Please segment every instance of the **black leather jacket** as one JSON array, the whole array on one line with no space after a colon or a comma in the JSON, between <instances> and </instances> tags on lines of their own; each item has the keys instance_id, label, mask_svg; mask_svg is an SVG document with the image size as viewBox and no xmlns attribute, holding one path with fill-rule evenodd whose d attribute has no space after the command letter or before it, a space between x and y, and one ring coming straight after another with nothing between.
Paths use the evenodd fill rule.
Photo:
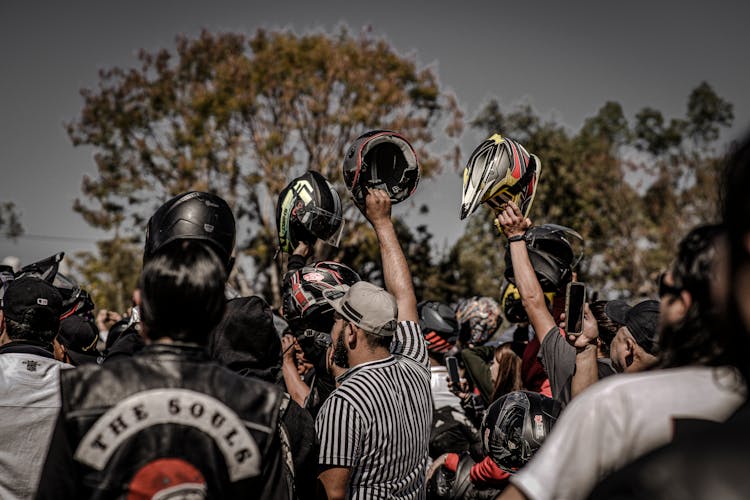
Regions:
<instances>
[{"instance_id":1,"label":"black leather jacket","mask_svg":"<svg viewBox=\"0 0 750 500\"><path fill-rule=\"evenodd\" d=\"M202 348L180 345L153 344L146 347L135 356L98 365L85 365L62 375L62 407L38 492L38 498L125 498L131 493L153 494L169 488L186 493L205 491L207 498L289 498L293 489L286 473L278 427L282 391L271 384L239 376L209 359Z\"/></svg>"}]
</instances>

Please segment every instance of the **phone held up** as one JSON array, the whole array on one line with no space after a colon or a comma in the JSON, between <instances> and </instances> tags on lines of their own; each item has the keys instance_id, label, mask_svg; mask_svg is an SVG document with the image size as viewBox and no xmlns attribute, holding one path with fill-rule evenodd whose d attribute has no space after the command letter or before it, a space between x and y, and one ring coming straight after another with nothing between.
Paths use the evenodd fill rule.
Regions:
<instances>
[{"instance_id":1,"label":"phone held up","mask_svg":"<svg viewBox=\"0 0 750 500\"><path fill-rule=\"evenodd\" d=\"M571 335L578 335L582 334L583 324L584 305L586 301L586 288L585 283L579 282L571 282L567 284L566 293L565 319L566 325L565 333Z\"/></svg>"},{"instance_id":2,"label":"phone held up","mask_svg":"<svg viewBox=\"0 0 750 500\"><path fill-rule=\"evenodd\" d=\"M460 379L458 361L456 357L452 356L449 356L445 358L448 370L450 380L457 388L460 384Z\"/></svg>"}]
</instances>

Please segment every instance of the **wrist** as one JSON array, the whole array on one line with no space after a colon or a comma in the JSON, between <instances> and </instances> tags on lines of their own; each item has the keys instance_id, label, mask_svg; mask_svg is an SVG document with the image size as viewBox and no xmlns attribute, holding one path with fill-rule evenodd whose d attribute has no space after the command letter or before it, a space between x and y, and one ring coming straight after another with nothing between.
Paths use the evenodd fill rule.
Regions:
<instances>
[{"instance_id":1,"label":"wrist","mask_svg":"<svg viewBox=\"0 0 750 500\"><path fill-rule=\"evenodd\" d=\"M589 343L582 347L576 347L577 355L581 355L590 354L593 352L596 352L597 347L595 339Z\"/></svg>"},{"instance_id":2,"label":"wrist","mask_svg":"<svg viewBox=\"0 0 750 500\"><path fill-rule=\"evenodd\" d=\"M520 241L525 241L526 235L525 231L520 233L514 233L510 235L508 235L508 243L512 243Z\"/></svg>"}]
</instances>

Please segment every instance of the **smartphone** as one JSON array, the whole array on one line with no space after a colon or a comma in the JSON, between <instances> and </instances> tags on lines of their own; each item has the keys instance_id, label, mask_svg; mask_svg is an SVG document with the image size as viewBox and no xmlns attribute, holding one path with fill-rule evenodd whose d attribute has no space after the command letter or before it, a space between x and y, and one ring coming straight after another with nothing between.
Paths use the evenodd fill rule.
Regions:
<instances>
[{"instance_id":1,"label":"smartphone","mask_svg":"<svg viewBox=\"0 0 750 500\"><path fill-rule=\"evenodd\" d=\"M449 356L445 358L448 370L449 375L451 382L457 386L461 385L460 384L460 379L458 361L456 357L452 356Z\"/></svg>"},{"instance_id":2,"label":"smartphone","mask_svg":"<svg viewBox=\"0 0 750 500\"><path fill-rule=\"evenodd\" d=\"M582 334L583 322L584 305L586 301L586 288L584 283L578 282L571 282L567 285L566 292L565 321L566 323L566 333L572 335L578 335Z\"/></svg>"}]
</instances>

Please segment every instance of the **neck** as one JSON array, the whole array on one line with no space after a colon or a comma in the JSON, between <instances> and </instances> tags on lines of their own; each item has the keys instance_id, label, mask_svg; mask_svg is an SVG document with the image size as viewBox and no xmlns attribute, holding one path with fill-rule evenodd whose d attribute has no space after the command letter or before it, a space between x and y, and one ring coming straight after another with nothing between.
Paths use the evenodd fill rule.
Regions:
<instances>
[{"instance_id":1,"label":"neck","mask_svg":"<svg viewBox=\"0 0 750 500\"><path fill-rule=\"evenodd\" d=\"M371 350L364 346L361 353L358 348L349 352L349 363L352 368L365 363L376 361L388 358L391 354L389 350L381 347Z\"/></svg>"}]
</instances>

